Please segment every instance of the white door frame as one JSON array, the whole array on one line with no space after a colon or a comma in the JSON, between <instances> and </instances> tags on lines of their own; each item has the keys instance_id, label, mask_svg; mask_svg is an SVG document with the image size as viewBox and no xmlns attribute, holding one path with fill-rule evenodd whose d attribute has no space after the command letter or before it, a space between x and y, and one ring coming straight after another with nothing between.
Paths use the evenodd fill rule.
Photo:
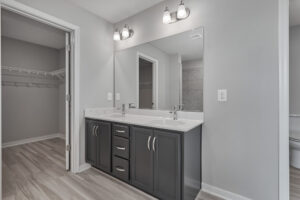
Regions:
<instances>
[{"instance_id":1,"label":"white door frame","mask_svg":"<svg viewBox=\"0 0 300 200\"><path fill-rule=\"evenodd\" d=\"M278 42L279 50L278 54L279 62L279 138L279 172L279 200L286 200L290 198L289 193L289 0L279 0L278 13L279 13L278 22Z\"/></svg>"},{"instance_id":2,"label":"white door frame","mask_svg":"<svg viewBox=\"0 0 300 200\"><path fill-rule=\"evenodd\" d=\"M153 99L154 105L153 109L158 109L158 60L152 57L140 52L137 52L136 63L136 71L137 75L136 82L137 89L136 94L137 94L136 99L136 108L139 108L139 58L142 58L152 63L153 63L153 94L154 92Z\"/></svg>"},{"instance_id":3,"label":"white door frame","mask_svg":"<svg viewBox=\"0 0 300 200\"><path fill-rule=\"evenodd\" d=\"M79 81L80 59L80 28L77 26L70 23L28 6L13 0L1 0L1 9L3 8L38 21L55 27L65 31L70 32L72 38L74 38L73 44L74 46L73 56L73 60L71 60L72 66L70 74L71 90L71 120L70 118L71 128L70 132L71 140L71 172L75 173L79 171L79 132L80 128L79 107ZM2 119L0 114L0 135L2 138L2 124L1 126ZM2 144L0 140L0 155L2 150ZM0 95L0 105L2 104L1 97L1 92ZM2 181L2 175L0 169L0 178ZM0 183L0 192L2 187L2 183ZM1 167L2 165L2 157L1 159ZM2 87L0 86L0 92ZM0 80L1 82L1 75Z\"/></svg>"}]
</instances>

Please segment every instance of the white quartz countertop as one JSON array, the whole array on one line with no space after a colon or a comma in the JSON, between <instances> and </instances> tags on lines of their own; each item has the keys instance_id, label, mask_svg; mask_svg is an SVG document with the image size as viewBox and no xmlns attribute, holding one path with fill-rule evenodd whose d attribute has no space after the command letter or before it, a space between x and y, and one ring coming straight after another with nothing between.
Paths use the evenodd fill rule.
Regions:
<instances>
[{"instance_id":1,"label":"white quartz countertop","mask_svg":"<svg viewBox=\"0 0 300 200\"><path fill-rule=\"evenodd\" d=\"M89 109L85 110L85 118L95 119L120 123L143 126L147 127L163 129L176 131L183 132L187 132L200 125L204 122L202 116L202 119L198 117L198 119L188 119L180 118L176 120L171 119L173 118L163 116L155 115L157 116L153 115L130 113L126 113L124 117L120 112L116 112L111 110L98 110Z\"/></svg>"}]
</instances>

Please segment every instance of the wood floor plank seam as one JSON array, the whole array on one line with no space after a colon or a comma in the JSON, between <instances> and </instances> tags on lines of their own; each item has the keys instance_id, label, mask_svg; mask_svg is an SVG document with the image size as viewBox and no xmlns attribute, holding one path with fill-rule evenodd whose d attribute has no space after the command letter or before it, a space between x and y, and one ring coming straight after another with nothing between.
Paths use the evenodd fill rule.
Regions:
<instances>
[{"instance_id":1,"label":"wood floor plank seam","mask_svg":"<svg viewBox=\"0 0 300 200\"><path fill-rule=\"evenodd\" d=\"M55 138L46 140L9 147L3 149L3 182L2 186L3 192L3 200L87 200L154 200L157 199L127 184L96 169L92 168L77 174L70 173L65 170L65 141L60 138ZM221 200L221 199L205 193L201 192L197 200Z\"/></svg>"}]
</instances>

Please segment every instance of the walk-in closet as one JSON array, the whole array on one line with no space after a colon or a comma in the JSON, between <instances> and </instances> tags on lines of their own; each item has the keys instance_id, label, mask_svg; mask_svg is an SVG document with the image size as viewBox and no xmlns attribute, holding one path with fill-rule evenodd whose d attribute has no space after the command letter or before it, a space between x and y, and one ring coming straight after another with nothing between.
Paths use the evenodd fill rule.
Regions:
<instances>
[{"instance_id":1,"label":"walk-in closet","mask_svg":"<svg viewBox=\"0 0 300 200\"><path fill-rule=\"evenodd\" d=\"M9 197L10 193L14 193L20 189L17 183L32 184L32 182L50 173L55 174L58 168L65 169L66 167L65 155L66 113L66 82L65 78L66 64L66 33L59 29L20 15L7 10L3 9L1 15L2 34L1 37L1 52L2 60L1 64L2 78L2 118L3 178L3 197Z\"/></svg>"}]
</instances>

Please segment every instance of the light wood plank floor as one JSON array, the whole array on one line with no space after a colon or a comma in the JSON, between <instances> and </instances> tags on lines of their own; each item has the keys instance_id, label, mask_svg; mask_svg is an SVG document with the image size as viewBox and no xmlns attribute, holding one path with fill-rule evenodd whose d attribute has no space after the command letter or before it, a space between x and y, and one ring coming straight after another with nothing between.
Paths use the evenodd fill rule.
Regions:
<instances>
[{"instance_id":1,"label":"light wood plank floor","mask_svg":"<svg viewBox=\"0 0 300 200\"><path fill-rule=\"evenodd\" d=\"M11 147L3 149L3 200L87 200L145 200L150 200L154 198L142 192L135 188L128 185L93 168L87 170L81 173L75 174L70 173L65 170L64 140L57 138L38 142ZM202 192L199 196L197 200L221 200L208 194Z\"/></svg>"},{"instance_id":2,"label":"light wood plank floor","mask_svg":"<svg viewBox=\"0 0 300 200\"><path fill-rule=\"evenodd\" d=\"M290 167L290 200L299 200L300 198L300 170L293 167Z\"/></svg>"}]
</instances>

